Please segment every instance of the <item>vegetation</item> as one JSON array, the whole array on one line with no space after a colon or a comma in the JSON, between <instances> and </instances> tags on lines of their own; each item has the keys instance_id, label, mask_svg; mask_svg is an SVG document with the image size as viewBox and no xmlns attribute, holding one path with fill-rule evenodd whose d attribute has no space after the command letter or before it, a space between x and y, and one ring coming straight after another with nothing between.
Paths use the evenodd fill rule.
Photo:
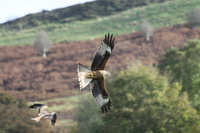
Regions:
<instances>
[{"instance_id":1,"label":"vegetation","mask_svg":"<svg viewBox=\"0 0 200 133\"><path fill-rule=\"evenodd\" d=\"M159 67L160 71L164 74L168 74L170 76L162 76L156 68L149 66L137 65L115 73L107 85L111 100L113 101L114 106L112 110L102 115L92 98L86 93L85 97L80 97L81 100L76 99L80 96L67 99L60 98L56 100L54 99L45 101L48 103L62 101L64 104L55 106L53 110L59 111L63 110L67 111L72 109L75 110L75 116L72 122L71 120L72 126L70 132L74 133L82 131L83 132L123 132L153 132L186 132L191 133L200 131L198 125L200 121L199 112L199 62L200 40L191 40L184 46L186 47L180 49L173 47L162 57ZM63 127L56 130L61 132L67 129ZM69 106L73 104L73 107Z\"/></svg>"},{"instance_id":2,"label":"vegetation","mask_svg":"<svg viewBox=\"0 0 200 133\"><path fill-rule=\"evenodd\" d=\"M56 111L60 118L69 112L74 115L74 119L72 118L59 120L56 128L52 129L56 132L61 133L65 132L78 133L80 132L85 133L117 132L155 133L160 132L164 133L175 132L185 132L189 133L200 132L200 119L199 115L200 95L199 87L200 83L200 62L199 58L200 54L200 40L192 40L187 43L184 48L180 49L173 47L163 56L158 67L160 72L155 68L151 66L135 65L114 74L112 78L108 81L107 87L114 106L111 111L104 114L102 113L88 93L65 98L60 98L43 101L41 102L52 107L48 109L49 112ZM27 16L31 25L23 23L26 21L16 20L15 22L22 21L19 23L9 22L0 29L0 45L13 44L28 44L32 43L36 33L42 29L49 32L52 37L54 42L67 40L68 41L92 39L97 37L101 37L106 32L112 32L118 35L137 31L140 27L142 20L146 19L156 28L164 26L168 26L186 22L185 16L189 11L195 7L200 5L198 0L176 0L160 4L157 3L148 5L148 0L140 1L136 1L136 4L126 6L122 0L99 0L96 2L104 2L108 5L102 14L98 14L94 11L93 13L87 12L81 12L80 16L76 15L60 20L58 15L61 9L55 10L57 12L52 17L48 11L43 11L41 16L34 19L32 19L31 15ZM17 100L6 93L0 93L0 132L4 133L31 132L50 132L49 121L43 121L36 123L29 118L36 116L37 112L27 109L26 101L22 99ZM97 7L92 5L79 5L76 7L70 7L70 10L81 9ZM144 8L128 9L131 7L140 6L141 4ZM122 10L126 10L125 7L129 10L116 14L115 13ZM37 38L41 43L43 39L48 42L45 38ZM74 22L73 20L82 20L87 18L87 21L78 21ZM48 18L42 21L44 16ZM66 129L71 125L70 130Z\"/></svg>"},{"instance_id":3,"label":"vegetation","mask_svg":"<svg viewBox=\"0 0 200 133\"><path fill-rule=\"evenodd\" d=\"M139 7L147 5L153 3L164 2L169 0L150 0L152 1L146 0L126 0L128 1L120 0L97 0L92 2L88 2L84 4L80 4L68 7L57 9L50 11L43 10L42 12L34 14L30 14L18 19L11 21L7 22L3 25L9 26L9 29L15 29L17 30L29 28L36 27L43 24L54 23L66 23L79 20L84 20L98 17L99 16L105 16L118 13L119 12L135 7Z\"/></svg>"},{"instance_id":4,"label":"vegetation","mask_svg":"<svg viewBox=\"0 0 200 133\"><path fill-rule=\"evenodd\" d=\"M200 13L200 7L198 7L194 9L189 12L187 16L188 22L189 23L193 26L191 27L199 26L200 24L200 16L199 11Z\"/></svg>"},{"instance_id":5,"label":"vegetation","mask_svg":"<svg viewBox=\"0 0 200 133\"><path fill-rule=\"evenodd\" d=\"M50 112L54 111L58 112L58 116L62 118L63 113L74 112L75 118L59 120L55 129L52 129L58 133L69 132L69 127L71 125L70 132L74 133L79 132L114 132L136 132L140 133L147 132L151 133L160 132L166 133L171 132L186 132L191 133L200 131L199 126L200 122L199 111L199 93L198 89L199 83L199 62L200 40L191 40L184 46L186 47L180 49L172 47L162 58L159 65L160 71L164 74L166 73L171 76L162 76L156 68L149 66L137 65L132 66L127 69L115 73L108 82L107 86L113 105L112 110L104 114L102 114L92 98L88 96L88 93L84 93L73 97L61 98L47 100L41 102L50 106L48 110ZM16 111L20 110L27 105L22 102L24 100L16 102L16 100L7 95L6 96L0 95L0 103L10 103L18 106L14 108ZM17 116L2 116L5 124L4 120L9 120L16 119ZM31 118L33 114L26 115L26 117ZM8 108L2 106L3 112ZM20 129L28 130L25 127ZM12 106L8 107L12 109ZM44 124L43 122L38 124ZM36 128L32 129L36 131ZM29 124L30 121L26 123ZM15 113L19 114L20 112Z\"/></svg>"},{"instance_id":6,"label":"vegetation","mask_svg":"<svg viewBox=\"0 0 200 133\"><path fill-rule=\"evenodd\" d=\"M180 82L183 87L182 87L181 91L183 92L187 92L189 96L189 98L192 102L192 105L198 109L199 112L200 110L199 106L200 104L200 96L199 98L200 93L199 89L200 83L200 71L199 66L200 68L200 62L199 58L200 54L200 41L198 40L190 40L185 46L185 47L180 49L172 47L163 57L160 62L159 68L163 73L166 72L170 74L172 79L171 80L175 82Z\"/></svg>"},{"instance_id":7,"label":"vegetation","mask_svg":"<svg viewBox=\"0 0 200 133\"><path fill-rule=\"evenodd\" d=\"M96 104L92 98L93 97L86 97L83 99L78 104L80 105L74 110L76 111L75 114L74 121L76 121L72 127L70 128L70 132L73 133L93 133L100 132L102 127L103 127L103 120L101 119L102 113L98 107L97 108Z\"/></svg>"},{"instance_id":8,"label":"vegetation","mask_svg":"<svg viewBox=\"0 0 200 133\"><path fill-rule=\"evenodd\" d=\"M25 132L27 133L50 132L49 125L50 124L44 121L37 123L31 120L30 118L33 117L34 113L30 110L28 110L26 103L26 101L22 99L18 100L16 100L6 93L0 93L0 119L1 117L0 124L1 125L0 132L3 133L21 133Z\"/></svg>"},{"instance_id":9,"label":"vegetation","mask_svg":"<svg viewBox=\"0 0 200 133\"><path fill-rule=\"evenodd\" d=\"M144 66L140 65L131 67L126 70L114 73L112 78L108 82L107 86L112 102L113 100L113 109L105 114L101 114L99 109L95 104L94 100L86 93L73 97L52 99L41 102L51 106L48 110L50 112L54 111L58 112L58 116L62 119L62 113L73 112L75 113L75 119L70 121L66 117L63 121L58 121L55 131L59 133L66 132L68 131L70 123L72 126L70 132L76 133L83 129L82 132L136 132L140 133L147 132L167 132L189 132L187 133L199 132L199 111L198 107L199 103L198 97L199 93L198 91L199 77L199 62L200 40L193 40L188 42L185 47L180 49L176 48L171 48L162 59L159 67L162 72L170 74L170 78L165 76L160 75L158 70L153 67ZM0 102L6 104L6 106L1 105L2 113L5 112L13 115L4 115L1 121L5 123L11 120L17 123L21 123L20 118L23 118L23 122L27 120L26 125L20 125L16 124L16 129L20 127L20 132L26 132L21 130L26 130L30 123L35 125L37 127L29 128L34 131L39 129L39 124L45 124L43 123L35 123L29 119L37 114L36 112L19 117L18 114L22 113L25 114L31 111L26 109L24 112L22 110L27 108L23 101L17 101L8 95L0 94ZM4 129L13 132L14 128L10 129ZM11 112L15 109L16 113Z\"/></svg>"},{"instance_id":10,"label":"vegetation","mask_svg":"<svg viewBox=\"0 0 200 133\"><path fill-rule=\"evenodd\" d=\"M92 109L88 109L88 106L83 106L82 108L78 108L77 119L78 125L84 125L84 129L90 133L90 130L97 132L105 132L110 133L114 132L118 133L125 132L133 132L142 133L146 132L150 133L163 132L161 133L178 132L186 132L191 133L200 131L199 124L200 120L195 108L193 108L188 100L187 93L181 93L182 86L178 83L169 84L167 76L161 76L156 68L140 65L136 65L131 67L126 70L123 70L115 74L114 75L108 85L109 91L111 99L114 105L113 106L112 111L108 112L102 116L94 114L95 119L92 115L89 119L88 114L92 114L95 107ZM101 120L102 117L103 123L100 121L92 126L89 124L82 124L87 123L93 120ZM76 128L78 133L79 126L74 125L74 128Z\"/></svg>"},{"instance_id":11,"label":"vegetation","mask_svg":"<svg viewBox=\"0 0 200 133\"><path fill-rule=\"evenodd\" d=\"M113 15L94 18L83 21L73 21L69 23L48 23L42 24L34 28L24 29L20 31L12 29L9 30L9 25L1 25L3 26L0 30L0 46L5 45L23 45L32 44L34 40L35 36L40 30L44 30L48 32L51 37L53 42L71 41L80 40L86 40L90 39L99 38L106 33L111 32L116 35L120 35L138 31L142 22L142 20L147 19L152 25L155 28L185 23L186 21L186 14L196 7L200 5L199 0L176 0L160 4L158 3L148 5L141 8L139 7L127 10Z\"/></svg>"}]
</instances>

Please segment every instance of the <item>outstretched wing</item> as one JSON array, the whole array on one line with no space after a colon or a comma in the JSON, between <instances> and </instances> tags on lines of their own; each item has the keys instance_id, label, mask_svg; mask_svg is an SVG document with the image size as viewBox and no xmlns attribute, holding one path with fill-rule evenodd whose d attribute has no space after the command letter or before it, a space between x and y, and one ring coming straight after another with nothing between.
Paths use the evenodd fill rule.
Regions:
<instances>
[{"instance_id":1,"label":"outstretched wing","mask_svg":"<svg viewBox=\"0 0 200 133\"><path fill-rule=\"evenodd\" d=\"M38 114L45 114L46 112L46 108L47 110L48 106L44 104L34 104L28 107L31 109L38 109Z\"/></svg>"},{"instance_id":2,"label":"outstretched wing","mask_svg":"<svg viewBox=\"0 0 200 133\"><path fill-rule=\"evenodd\" d=\"M34 104L30 106L29 107L29 108L36 109L40 108L41 107L45 105L43 104Z\"/></svg>"},{"instance_id":3,"label":"outstretched wing","mask_svg":"<svg viewBox=\"0 0 200 133\"><path fill-rule=\"evenodd\" d=\"M55 112L50 119L51 119L51 122L54 127L56 122L57 116L57 114Z\"/></svg>"},{"instance_id":4,"label":"outstretched wing","mask_svg":"<svg viewBox=\"0 0 200 133\"><path fill-rule=\"evenodd\" d=\"M46 110L48 107L49 106L45 105L41 107L40 107L38 111L39 115L43 115L48 114L46 111Z\"/></svg>"},{"instance_id":5,"label":"outstretched wing","mask_svg":"<svg viewBox=\"0 0 200 133\"><path fill-rule=\"evenodd\" d=\"M96 52L94 56L93 61L91 66L91 70L104 70L105 68L106 63L110 56L115 44L115 38L114 38L112 33L111 35L109 34L107 35L105 35L105 37L99 48Z\"/></svg>"},{"instance_id":6,"label":"outstretched wing","mask_svg":"<svg viewBox=\"0 0 200 133\"><path fill-rule=\"evenodd\" d=\"M95 80L93 79L90 84L90 87L92 95L96 103L101 109L103 113L108 111L112 105L111 106L111 102L108 96L108 93L105 87L104 79L102 78L103 79Z\"/></svg>"}]
</instances>

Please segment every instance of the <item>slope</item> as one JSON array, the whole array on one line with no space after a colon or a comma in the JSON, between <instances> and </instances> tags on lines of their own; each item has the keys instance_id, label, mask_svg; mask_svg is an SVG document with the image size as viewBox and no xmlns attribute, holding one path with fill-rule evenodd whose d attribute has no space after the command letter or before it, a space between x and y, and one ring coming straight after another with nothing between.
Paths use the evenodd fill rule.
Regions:
<instances>
[{"instance_id":1,"label":"slope","mask_svg":"<svg viewBox=\"0 0 200 133\"><path fill-rule=\"evenodd\" d=\"M67 43L59 44L55 44L50 53L46 59L42 57L37 55L34 51L31 46L4 46L0 48L0 91L5 91L10 93L16 98L25 98L30 101L37 100L41 100L59 97L69 96L78 93L79 89L76 64L79 62L89 66L94 53L99 46L104 36L103 33L101 38L90 41L82 41ZM149 42L144 39L139 32L124 35L116 36L116 45L114 49L113 53L109 61L108 61L106 69L111 72L117 70L125 68L132 63L137 62L138 60L145 64L157 64L160 56L165 53L167 49L173 46L183 47L184 45L189 39L198 38L200 39L200 29L196 29L192 30L187 28L183 25L176 25L178 26L164 27L166 28L157 29Z\"/></svg>"},{"instance_id":2,"label":"slope","mask_svg":"<svg viewBox=\"0 0 200 133\"><path fill-rule=\"evenodd\" d=\"M61 42L65 41L70 42L84 40L91 40L96 38L100 38L104 34L108 32L112 32L116 35L121 35L125 34L132 33L139 30L141 22L146 19L156 28L164 27L179 24L186 23L186 16L189 11L200 5L199 0L174 0L160 4L151 4L147 6L140 7L134 8L121 12L117 14L108 16L100 17L95 18L84 21L73 21L69 23L45 23L33 28L27 29L23 29L23 27L17 30L9 30L9 26L4 25L4 27L0 29L0 46L9 45L28 45L32 44L37 33L42 29L48 32L52 38L52 42Z\"/></svg>"}]
</instances>

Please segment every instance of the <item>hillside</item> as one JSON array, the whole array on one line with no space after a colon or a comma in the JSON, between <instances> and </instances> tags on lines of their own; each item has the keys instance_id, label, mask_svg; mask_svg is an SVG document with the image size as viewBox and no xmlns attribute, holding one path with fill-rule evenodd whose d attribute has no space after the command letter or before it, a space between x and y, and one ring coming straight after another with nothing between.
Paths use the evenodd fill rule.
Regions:
<instances>
[{"instance_id":1,"label":"hillside","mask_svg":"<svg viewBox=\"0 0 200 133\"><path fill-rule=\"evenodd\" d=\"M96 0L91 2L87 2L83 4L79 4L63 8L56 9L51 11L44 10L41 12L33 14L29 14L23 17L10 21L7 22L1 25L0 26L9 26L9 29L18 29L22 28L25 29L39 26L43 24L56 23L68 23L74 21L92 19L90 18L95 18L101 16L107 16L113 14L115 14L128 9L135 7L141 7L149 4L156 3L161 3L169 0L153 0L149 1L143 0L126 0L128 1L120 0Z\"/></svg>"},{"instance_id":2,"label":"hillside","mask_svg":"<svg viewBox=\"0 0 200 133\"><path fill-rule=\"evenodd\" d=\"M31 46L4 46L0 48L0 91L4 91L8 92L17 98L25 98L30 101L39 100L50 99L48 98L67 96L75 94L79 92L79 87L77 79L77 72L76 63L80 62L85 65L89 66L94 53L98 47L104 36L104 33L101 38L88 41L82 41L67 43L59 44L55 44L47 58L45 59L34 52ZM173 46L183 47L186 42L190 39L199 38L200 40L200 29L196 29L192 30L188 28L183 25L178 25L169 27L157 29L149 42L144 39L139 32L118 36L116 36L116 45L114 49L113 53L109 61L108 61L106 69L112 72L116 70L122 69L135 62L139 60L140 61L145 64L157 64L159 60L159 57L165 53L167 49Z\"/></svg>"},{"instance_id":3,"label":"hillside","mask_svg":"<svg viewBox=\"0 0 200 133\"><path fill-rule=\"evenodd\" d=\"M35 40L36 35L41 29L46 31L50 35L53 42L69 42L86 40L90 40L103 37L101 35L108 32L112 32L116 35L120 35L132 33L137 31L140 29L142 21L146 19L154 26L152 27L158 28L165 27L173 25L182 24L186 22L186 16L190 11L196 7L200 6L199 0L175 0L166 2L150 4L145 6L131 8L124 11L119 12L116 14L108 15L104 16L100 16L96 18L87 19L83 21L81 20L62 23L59 22L43 23L35 27L29 28L23 28L23 24L19 24L19 29L13 29L7 24L3 25L0 29L0 46L11 45L28 45L33 44L34 38ZM89 7L84 9L88 12ZM49 20L45 18L41 20ZM29 19L32 19L31 15ZM28 20L23 22L29 22Z\"/></svg>"}]
</instances>

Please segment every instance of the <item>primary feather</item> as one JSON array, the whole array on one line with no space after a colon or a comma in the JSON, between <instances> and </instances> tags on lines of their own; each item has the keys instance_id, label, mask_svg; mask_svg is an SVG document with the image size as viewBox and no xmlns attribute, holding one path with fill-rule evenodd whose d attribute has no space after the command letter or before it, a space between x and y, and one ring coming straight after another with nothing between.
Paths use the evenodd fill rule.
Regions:
<instances>
[{"instance_id":1,"label":"primary feather","mask_svg":"<svg viewBox=\"0 0 200 133\"><path fill-rule=\"evenodd\" d=\"M115 38L114 38L112 33L111 35L109 34L107 35L105 35L105 37L103 41L98 49L95 54L91 65L91 70L104 70L105 68L106 63L110 56L115 44Z\"/></svg>"}]
</instances>

